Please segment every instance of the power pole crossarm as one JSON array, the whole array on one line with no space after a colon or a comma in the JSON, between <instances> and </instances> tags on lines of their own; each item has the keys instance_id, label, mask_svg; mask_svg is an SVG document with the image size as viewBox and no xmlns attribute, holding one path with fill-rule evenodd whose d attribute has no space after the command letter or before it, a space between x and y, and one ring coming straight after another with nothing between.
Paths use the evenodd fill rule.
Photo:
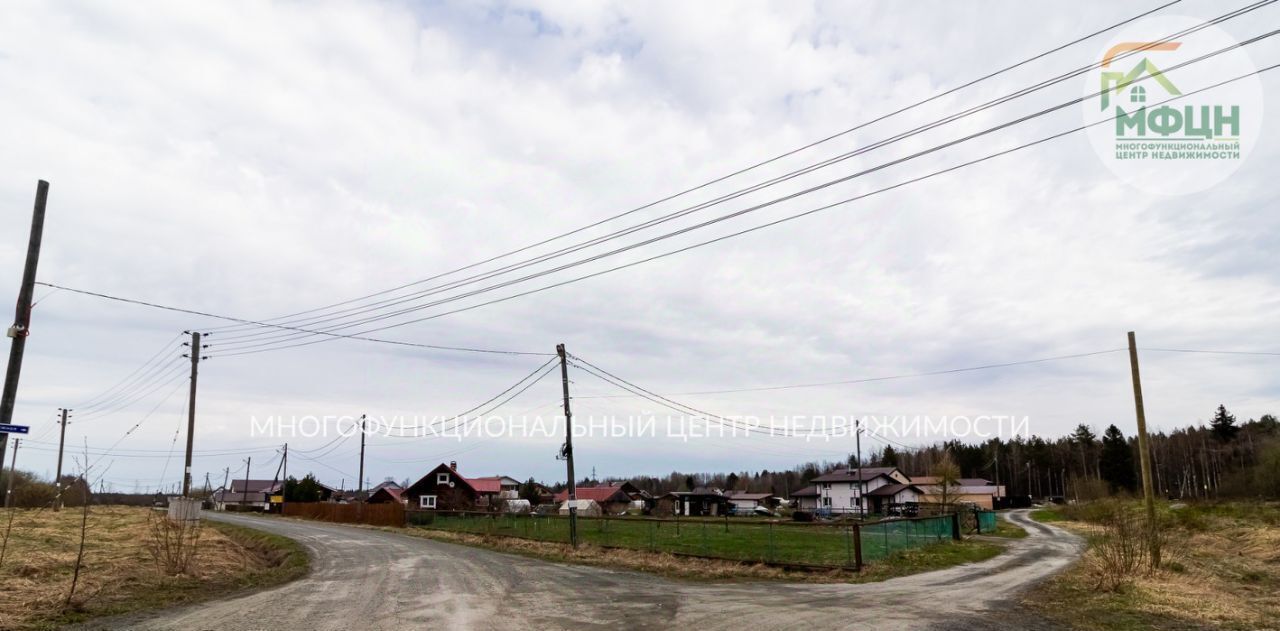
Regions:
<instances>
[{"instance_id":1,"label":"power pole crossarm","mask_svg":"<svg viewBox=\"0 0 1280 631\"><path fill-rule=\"evenodd\" d=\"M45 180L38 182L27 252L16 308L14 323L8 330L8 335L12 340L2 393L0 393L0 425L12 425L18 385L25 348L25 342L30 330L30 320L36 276L42 240L46 205L49 185ZM8 441L8 433L0 433L0 465L2 465Z\"/></svg>"}]
</instances>

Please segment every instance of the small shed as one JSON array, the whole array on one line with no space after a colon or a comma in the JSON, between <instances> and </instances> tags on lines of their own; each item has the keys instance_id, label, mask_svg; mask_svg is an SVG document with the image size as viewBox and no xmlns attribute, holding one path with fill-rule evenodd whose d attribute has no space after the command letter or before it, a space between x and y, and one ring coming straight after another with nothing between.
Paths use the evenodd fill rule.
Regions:
<instances>
[{"instance_id":1,"label":"small shed","mask_svg":"<svg viewBox=\"0 0 1280 631\"><path fill-rule=\"evenodd\" d=\"M601 516L603 512L599 503L591 499L579 499L572 501L576 506L578 515L596 517ZM560 515L569 515L571 502L566 500L560 505L559 512Z\"/></svg>"}]
</instances>

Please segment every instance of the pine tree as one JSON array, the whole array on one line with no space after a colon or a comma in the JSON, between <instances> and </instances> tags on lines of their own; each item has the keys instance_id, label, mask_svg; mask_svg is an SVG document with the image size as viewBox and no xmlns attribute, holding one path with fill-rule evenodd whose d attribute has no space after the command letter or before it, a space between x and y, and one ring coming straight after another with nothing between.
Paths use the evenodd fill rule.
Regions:
<instances>
[{"instance_id":1,"label":"pine tree","mask_svg":"<svg viewBox=\"0 0 1280 631\"><path fill-rule=\"evenodd\" d=\"M1136 489L1137 483L1133 453L1127 441L1121 431L1113 424L1108 427L1103 435L1100 459L1100 466L1102 478L1110 485L1112 491L1132 491Z\"/></svg>"},{"instance_id":2,"label":"pine tree","mask_svg":"<svg viewBox=\"0 0 1280 631\"><path fill-rule=\"evenodd\" d=\"M1224 405L1219 405L1211 424L1213 434L1220 442L1225 443L1231 442L1240 431L1240 427L1235 424L1236 420L1234 415L1230 414L1226 409Z\"/></svg>"},{"instance_id":3,"label":"pine tree","mask_svg":"<svg viewBox=\"0 0 1280 631\"><path fill-rule=\"evenodd\" d=\"M892 446L886 446L881 457L881 461L884 466L894 467L898 467L898 457L897 453Z\"/></svg>"}]
</instances>

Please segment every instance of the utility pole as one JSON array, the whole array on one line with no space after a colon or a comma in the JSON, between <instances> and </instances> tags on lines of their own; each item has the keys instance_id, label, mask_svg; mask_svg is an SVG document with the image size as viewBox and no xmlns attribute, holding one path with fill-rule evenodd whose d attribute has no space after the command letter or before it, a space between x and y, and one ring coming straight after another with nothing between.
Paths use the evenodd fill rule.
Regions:
<instances>
[{"instance_id":1,"label":"utility pole","mask_svg":"<svg viewBox=\"0 0 1280 631\"><path fill-rule=\"evenodd\" d=\"M0 399L0 425L12 424L18 384L22 365L26 338L29 334L32 303L42 237L49 183L39 179L34 205L32 221L24 270L17 301L14 324L7 330L7 334L12 340L3 389ZM0 463L2 465L8 442L8 433L0 433Z\"/></svg>"},{"instance_id":2,"label":"utility pole","mask_svg":"<svg viewBox=\"0 0 1280 631\"><path fill-rule=\"evenodd\" d=\"M1135 404L1141 470L1148 525L1148 538L1152 567L1157 569L1160 564L1160 550L1154 502L1154 490L1152 482L1151 463L1139 369L1135 333L1131 330L1128 334L1128 344Z\"/></svg>"},{"instance_id":3,"label":"utility pole","mask_svg":"<svg viewBox=\"0 0 1280 631\"><path fill-rule=\"evenodd\" d=\"M21 440L15 437L10 472L8 478L4 503L4 507L7 508L10 506L11 502L14 480L16 472L16 459Z\"/></svg>"},{"instance_id":4,"label":"utility pole","mask_svg":"<svg viewBox=\"0 0 1280 631\"><path fill-rule=\"evenodd\" d=\"M564 412L566 420L566 439L560 455L566 460L567 470L567 497L569 504L569 531L571 545L576 548L578 544L577 527L576 485L575 480L572 441L572 418L570 406L569 381L567 371L567 354L563 343L556 345L556 350L560 359L562 378Z\"/></svg>"},{"instance_id":5,"label":"utility pole","mask_svg":"<svg viewBox=\"0 0 1280 631\"><path fill-rule=\"evenodd\" d=\"M361 423L360 425L361 439L360 448L359 475L357 481L357 489L356 493L357 499L363 491L364 485L364 466L366 437L367 435L365 430L366 424L366 414L362 414L360 418Z\"/></svg>"},{"instance_id":6,"label":"utility pole","mask_svg":"<svg viewBox=\"0 0 1280 631\"><path fill-rule=\"evenodd\" d=\"M226 467L224 470L224 484L222 485L222 489L224 493L230 490L228 486L230 468Z\"/></svg>"},{"instance_id":7,"label":"utility pole","mask_svg":"<svg viewBox=\"0 0 1280 631\"><path fill-rule=\"evenodd\" d=\"M189 412L185 459L184 477L182 487L182 497L189 497L191 478L192 459L194 436L198 369L199 361L204 359L201 355L202 348L201 341L201 333L197 331L191 331L190 351L191 369L189 388Z\"/></svg>"},{"instance_id":8,"label":"utility pole","mask_svg":"<svg viewBox=\"0 0 1280 631\"><path fill-rule=\"evenodd\" d=\"M285 443L282 461L281 511L281 515L284 516L284 510L287 499L286 497L287 483L288 478L287 473L288 443Z\"/></svg>"},{"instance_id":9,"label":"utility pole","mask_svg":"<svg viewBox=\"0 0 1280 631\"><path fill-rule=\"evenodd\" d=\"M246 457L246 476L242 490L242 494L240 500L241 513L244 509L245 500L247 496L247 490L249 482L251 459L251 457Z\"/></svg>"},{"instance_id":10,"label":"utility pole","mask_svg":"<svg viewBox=\"0 0 1280 631\"><path fill-rule=\"evenodd\" d=\"M55 501L53 507L54 512L59 511L62 506L62 486L61 481L65 439L65 433L68 422L68 414L69 410L65 408L59 408L60 416L60 435L55 480L55 490L56 488Z\"/></svg>"},{"instance_id":11,"label":"utility pole","mask_svg":"<svg viewBox=\"0 0 1280 631\"><path fill-rule=\"evenodd\" d=\"M856 448L858 488L858 498L859 518L861 519L865 514L865 510L863 494L862 465L861 459L860 440L861 432L859 419L855 419L855 438Z\"/></svg>"}]
</instances>

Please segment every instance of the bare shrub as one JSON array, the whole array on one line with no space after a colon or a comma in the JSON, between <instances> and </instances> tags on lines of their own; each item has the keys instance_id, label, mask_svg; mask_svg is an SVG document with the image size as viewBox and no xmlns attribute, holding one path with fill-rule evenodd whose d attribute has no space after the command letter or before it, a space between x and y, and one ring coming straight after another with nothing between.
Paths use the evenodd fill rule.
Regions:
<instances>
[{"instance_id":1,"label":"bare shrub","mask_svg":"<svg viewBox=\"0 0 1280 631\"><path fill-rule=\"evenodd\" d=\"M199 520L171 520L165 513L153 511L148 515L146 547L156 562L159 569L168 576L187 575L199 549L201 529Z\"/></svg>"},{"instance_id":2,"label":"bare shrub","mask_svg":"<svg viewBox=\"0 0 1280 631\"><path fill-rule=\"evenodd\" d=\"M1163 533L1168 530L1157 526L1154 535L1144 513L1137 508L1120 502L1098 502L1093 505L1094 515L1092 521L1101 527L1099 532L1094 538L1090 556L1091 566L1101 588L1108 591L1118 591L1128 586L1135 577L1152 572L1153 568L1151 554L1151 536L1156 537L1160 548L1166 548Z\"/></svg>"}]
</instances>

